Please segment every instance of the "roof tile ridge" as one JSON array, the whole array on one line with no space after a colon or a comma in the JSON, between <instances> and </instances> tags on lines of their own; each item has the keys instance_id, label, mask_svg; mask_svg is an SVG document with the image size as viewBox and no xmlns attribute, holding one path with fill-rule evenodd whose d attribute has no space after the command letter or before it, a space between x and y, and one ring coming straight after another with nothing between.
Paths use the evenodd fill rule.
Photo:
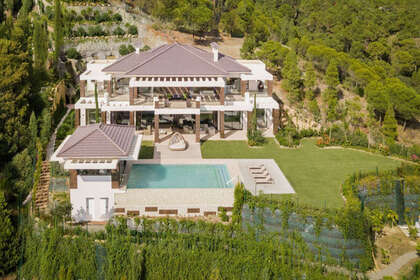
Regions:
<instances>
[{"instance_id":1,"label":"roof tile ridge","mask_svg":"<svg viewBox=\"0 0 420 280\"><path fill-rule=\"evenodd\" d=\"M203 61L209 65L227 74L228 74L228 72L214 64L211 63L204 59L187 48L182 44L179 44L182 48L192 54L196 57Z\"/></svg>"},{"instance_id":2,"label":"roof tile ridge","mask_svg":"<svg viewBox=\"0 0 420 280\"><path fill-rule=\"evenodd\" d=\"M131 69L125 72L124 74L126 74L133 71L142 66L153 59L170 49L176 44L171 44L173 45L167 45L167 47L162 50L159 51L154 55L150 57L141 63L142 64L137 65Z\"/></svg>"},{"instance_id":3,"label":"roof tile ridge","mask_svg":"<svg viewBox=\"0 0 420 280\"><path fill-rule=\"evenodd\" d=\"M66 152L70 149L74 147L75 145L79 143L83 140L85 139L98 129L99 129L99 124L98 127L94 129L92 129L92 131L88 133L83 137L76 142L74 143L64 150L62 150L61 149L60 154L64 152Z\"/></svg>"},{"instance_id":4,"label":"roof tile ridge","mask_svg":"<svg viewBox=\"0 0 420 280\"><path fill-rule=\"evenodd\" d=\"M116 143L115 142L115 141L104 132L102 128L105 125L101 124L100 123L99 130L106 138L108 138L112 144L116 147L117 147L118 150L122 152L122 154L126 154L125 153L120 146ZM113 126L115 126L114 124Z\"/></svg>"},{"instance_id":5,"label":"roof tile ridge","mask_svg":"<svg viewBox=\"0 0 420 280\"><path fill-rule=\"evenodd\" d=\"M249 68L243 65L237 61L237 59L231 56L227 55L223 53L219 53L222 57L223 58L230 60L235 63L241 66L247 68L250 72L251 70ZM190 46L200 51L207 52L207 51L202 49L195 46Z\"/></svg>"}]
</instances>

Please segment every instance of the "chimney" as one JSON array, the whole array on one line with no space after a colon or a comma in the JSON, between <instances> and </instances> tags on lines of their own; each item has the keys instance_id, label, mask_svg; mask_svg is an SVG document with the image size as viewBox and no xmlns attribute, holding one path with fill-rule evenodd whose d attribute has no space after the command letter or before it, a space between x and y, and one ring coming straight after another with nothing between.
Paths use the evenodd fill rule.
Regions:
<instances>
[{"instance_id":1,"label":"chimney","mask_svg":"<svg viewBox=\"0 0 420 280\"><path fill-rule=\"evenodd\" d=\"M213 55L213 61L216 62L218 61L218 56L219 56L218 52L218 48L219 48L217 44L218 43L212 42L210 45L212 49Z\"/></svg>"}]
</instances>

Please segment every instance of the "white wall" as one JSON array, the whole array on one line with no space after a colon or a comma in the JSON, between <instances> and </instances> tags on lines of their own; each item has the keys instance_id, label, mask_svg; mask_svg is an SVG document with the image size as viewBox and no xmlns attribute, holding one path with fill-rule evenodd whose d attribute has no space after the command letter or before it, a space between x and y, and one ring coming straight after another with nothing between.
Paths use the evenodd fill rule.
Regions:
<instances>
[{"instance_id":1,"label":"white wall","mask_svg":"<svg viewBox=\"0 0 420 280\"><path fill-rule=\"evenodd\" d=\"M84 221L88 220L101 221L109 219L112 215L114 204L114 193L122 191L113 189L112 188L111 176L86 176L78 175L77 178L78 189L70 189L70 200L73 208L72 211L72 217L77 221ZM100 198L108 198L108 214L100 213ZM94 207L93 216L89 216L87 213L86 204L86 198L93 198L93 209Z\"/></svg>"}]
</instances>

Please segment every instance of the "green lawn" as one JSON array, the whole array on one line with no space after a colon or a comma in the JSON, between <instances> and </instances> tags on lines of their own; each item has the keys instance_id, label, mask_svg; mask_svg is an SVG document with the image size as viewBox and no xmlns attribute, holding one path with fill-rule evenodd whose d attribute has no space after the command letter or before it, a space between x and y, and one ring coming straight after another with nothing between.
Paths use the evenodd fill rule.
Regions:
<instances>
[{"instance_id":1,"label":"green lawn","mask_svg":"<svg viewBox=\"0 0 420 280\"><path fill-rule=\"evenodd\" d=\"M139 154L138 159L153 159L154 153L154 145L153 141L142 141L142 143Z\"/></svg>"},{"instance_id":2,"label":"green lawn","mask_svg":"<svg viewBox=\"0 0 420 280\"><path fill-rule=\"evenodd\" d=\"M390 159L382 156L349 149L324 149L318 148L315 144L315 139L303 139L303 146L297 149L291 149L281 148L273 138L270 138L264 146L259 148L249 148L246 141L207 141L201 144L201 150L203 158L273 158L281 169L295 190L299 201L308 204L319 207L339 207L345 204L340 194L340 185L348 175L360 170L365 171L373 170L377 167L381 170L395 168L401 164L399 161Z\"/></svg>"}]
</instances>

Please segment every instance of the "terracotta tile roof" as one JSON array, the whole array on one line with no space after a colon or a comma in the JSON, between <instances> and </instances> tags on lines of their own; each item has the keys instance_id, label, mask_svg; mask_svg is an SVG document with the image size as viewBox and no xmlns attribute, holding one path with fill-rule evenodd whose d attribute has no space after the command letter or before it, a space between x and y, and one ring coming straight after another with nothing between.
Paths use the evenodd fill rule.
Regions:
<instances>
[{"instance_id":1,"label":"terracotta tile roof","mask_svg":"<svg viewBox=\"0 0 420 280\"><path fill-rule=\"evenodd\" d=\"M217 62L213 62L213 53L191 46L175 43L176 44L164 45L146 52L138 53L140 54L133 53L123 57L104 69L105 72L114 72L123 73L128 76L226 76L230 73L247 73L251 72L248 68L242 65L232 58L220 53Z\"/></svg>"},{"instance_id":2,"label":"terracotta tile roof","mask_svg":"<svg viewBox=\"0 0 420 280\"><path fill-rule=\"evenodd\" d=\"M71 137L66 142L57 156L65 158L103 158L124 157L128 155L135 135L135 130L134 126L115 125L103 124L91 124L93 125L82 126L78 127Z\"/></svg>"}]
</instances>

